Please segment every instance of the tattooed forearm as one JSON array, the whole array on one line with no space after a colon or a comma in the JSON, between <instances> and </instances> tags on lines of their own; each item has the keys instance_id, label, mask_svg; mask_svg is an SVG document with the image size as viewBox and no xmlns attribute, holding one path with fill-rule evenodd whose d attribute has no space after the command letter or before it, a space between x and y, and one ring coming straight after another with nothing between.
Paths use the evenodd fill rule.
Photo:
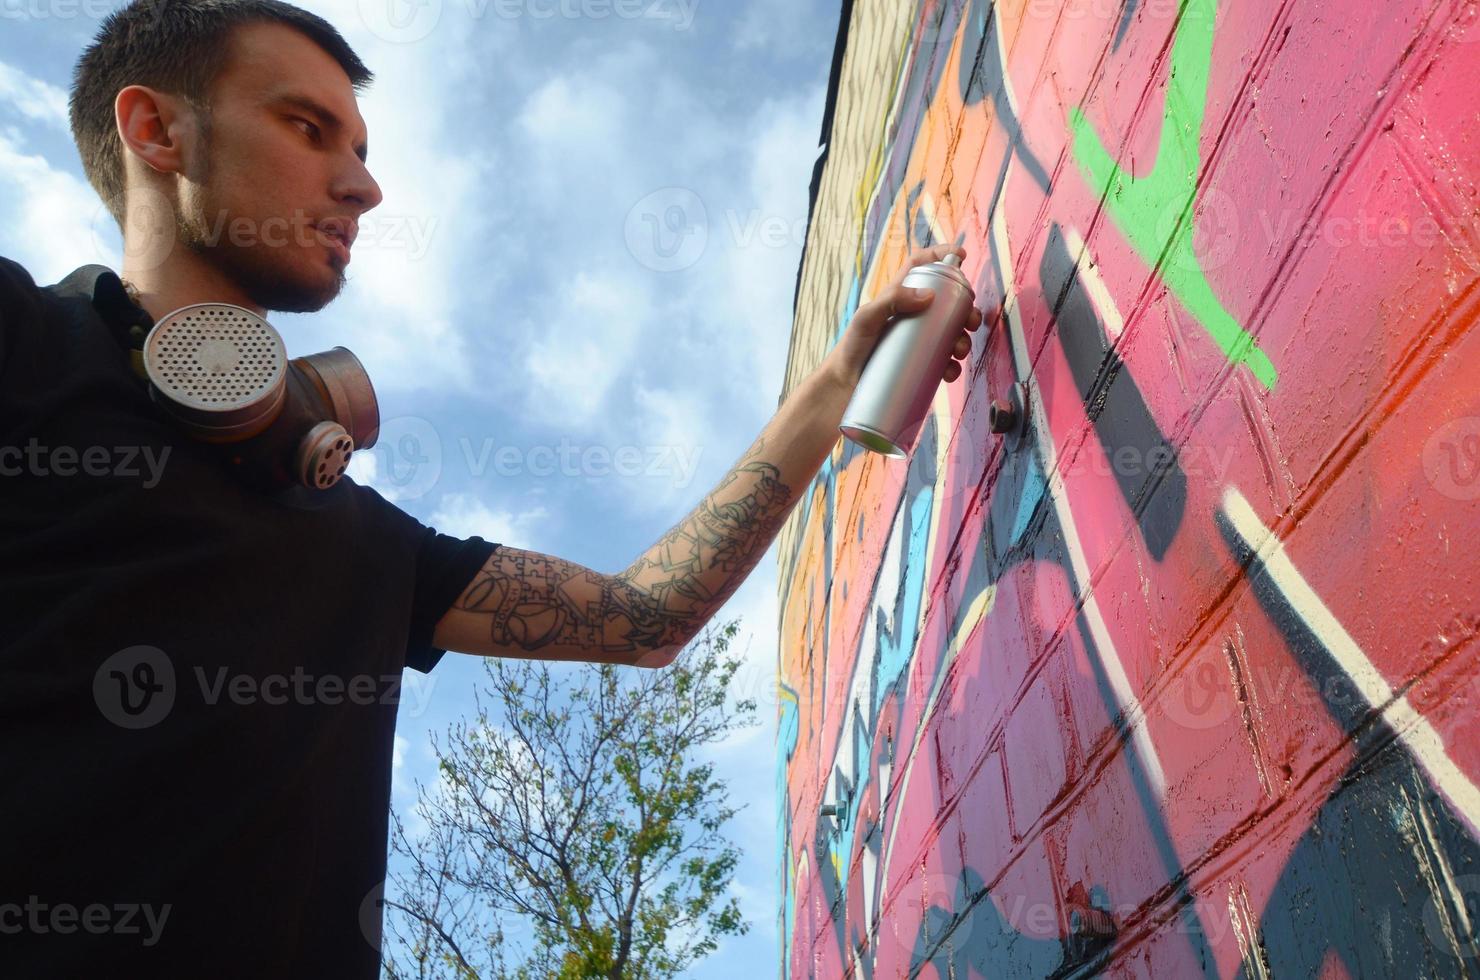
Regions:
<instances>
[{"instance_id":1,"label":"tattooed forearm","mask_svg":"<svg viewBox=\"0 0 1480 980\"><path fill-rule=\"evenodd\" d=\"M665 622L654 598L620 579L604 575L571 561L515 548L501 547L474 579L453 608L486 616L489 637L495 646L534 653L557 645L610 653L639 653L659 648Z\"/></svg>"},{"instance_id":2,"label":"tattooed forearm","mask_svg":"<svg viewBox=\"0 0 1480 980\"><path fill-rule=\"evenodd\" d=\"M687 516L617 578L656 599L664 620L661 638L664 645L683 644L728 600L765 553L795 501L791 488L780 481L780 468L767 460L767 440L764 432L715 489Z\"/></svg>"},{"instance_id":3,"label":"tattooed forearm","mask_svg":"<svg viewBox=\"0 0 1480 980\"><path fill-rule=\"evenodd\" d=\"M776 480L776 468L758 458L764 444L760 439L717 487L681 522L623 574L604 576L582 565L539 553L504 547L497 550L453 607L487 617L488 636L495 647L535 653L557 647L573 647L604 654L642 654L667 649L685 641L728 597L752 569L778 529L790 502L790 490Z\"/></svg>"},{"instance_id":4,"label":"tattooed forearm","mask_svg":"<svg viewBox=\"0 0 1480 980\"><path fill-rule=\"evenodd\" d=\"M838 424L852 390L816 372L793 391L771 422L717 486L683 519L619 575L603 575L574 562L506 546L496 550L441 624L440 638L451 648L505 655L512 651L539 657L659 665L668 662L731 597L766 552L797 500L794 488L808 485L839 438Z\"/></svg>"}]
</instances>

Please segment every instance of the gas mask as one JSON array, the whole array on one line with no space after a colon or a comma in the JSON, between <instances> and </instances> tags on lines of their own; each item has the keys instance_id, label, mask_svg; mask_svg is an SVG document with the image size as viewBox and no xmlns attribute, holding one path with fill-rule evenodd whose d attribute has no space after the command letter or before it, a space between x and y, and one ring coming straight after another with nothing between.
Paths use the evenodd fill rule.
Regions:
<instances>
[{"instance_id":1,"label":"gas mask","mask_svg":"<svg viewBox=\"0 0 1480 980\"><path fill-rule=\"evenodd\" d=\"M378 405L369 379L358 359L344 347L288 360L281 336L266 320L241 307L217 302L186 306L162 317L146 335L141 354L151 399L194 438L218 447L228 462L249 483L267 491L281 491L295 484L321 490L334 486L346 470L353 451L374 446L379 426Z\"/></svg>"}]
</instances>

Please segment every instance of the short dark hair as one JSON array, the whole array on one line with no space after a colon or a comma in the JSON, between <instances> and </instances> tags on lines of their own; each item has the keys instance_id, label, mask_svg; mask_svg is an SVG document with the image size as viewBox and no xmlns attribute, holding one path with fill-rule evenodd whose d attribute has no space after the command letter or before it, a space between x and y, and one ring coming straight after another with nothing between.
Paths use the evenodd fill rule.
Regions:
<instances>
[{"instance_id":1,"label":"short dark hair","mask_svg":"<svg viewBox=\"0 0 1480 980\"><path fill-rule=\"evenodd\" d=\"M115 126L113 107L117 93L126 86L140 84L179 96L208 114L212 86L225 61L231 29L247 23L278 23L300 31L337 61L357 90L369 84L373 76L334 26L318 16L279 0L135 0L107 16L92 44L83 53L75 67L69 104L70 124L86 176L121 226L124 222L123 196L125 188L122 142Z\"/></svg>"}]
</instances>

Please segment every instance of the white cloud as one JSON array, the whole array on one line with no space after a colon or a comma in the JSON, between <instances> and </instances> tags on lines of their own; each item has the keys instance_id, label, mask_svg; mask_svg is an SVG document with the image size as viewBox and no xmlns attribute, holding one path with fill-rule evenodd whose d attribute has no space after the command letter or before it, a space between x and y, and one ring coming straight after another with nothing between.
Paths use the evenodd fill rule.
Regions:
<instances>
[{"instance_id":1,"label":"white cloud","mask_svg":"<svg viewBox=\"0 0 1480 980\"><path fill-rule=\"evenodd\" d=\"M750 0L745 5L740 24L732 39L732 45L737 52L761 49L773 57L825 59L831 51L836 24L835 5L799 4L792 0Z\"/></svg>"},{"instance_id":2,"label":"white cloud","mask_svg":"<svg viewBox=\"0 0 1480 980\"><path fill-rule=\"evenodd\" d=\"M748 174L744 204L726 225L726 234L750 235L748 240L732 240L708 287L719 298L713 309L724 320L718 332L732 344L731 363L745 364L744 384L769 395L773 409L782 384L792 325L792 303L805 230L811 169L817 154L817 135L825 93L820 87L785 100L765 102L747 130Z\"/></svg>"},{"instance_id":3,"label":"white cloud","mask_svg":"<svg viewBox=\"0 0 1480 980\"><path fill-rule=\"evenodd\" d=\"M563 292L551 298L545 319L525 322L522 329L528 338L522 380L530 420L558 428L579 428L586 432L600 424L608 393L640 351L639 339L654 302L642 278L634 274L577 271Z\"/></svg>"},{"instance_id":4,"label":"white cloud","mask_svg":"<svg viewBox=\"0 0 1480 980\"><path fill-rule=\"evenodd\" d=\"M516 120L534 155L555 166L533 167L525 178L535 181L547 192L557 194L564 190L560 164L579 164L588 167L595 161L606 161L607 154L621 151L628 112L628 99L623 93L593 73L589 75L555 75L528 96Z\"/></svg>"},{"instance_id":5,"label":"white cloud","mask_svg":"<svg viewBox=\"0 0 1480 980\"><path fill-rule=\"evenodd\" d=\"M0 104L7 104L25 117L64 129L69 129L67 94L60 88L30 76L4 62L0 62Z\"/></svg>"},{"instance_id":6,"label":"white cloud","mask_svg":"<svg viewBox=\"0 0 1480 980\"><path fill-rule=\"evenodd\" d=\"M492 230L500 223L500 198L488 192L499 163L493 139L469 140L468 122L450 108L469 82L468 72L480 67L469 56L469 32L456 29L457 5L448 5L436 30L416 43L388 43L369 29L356 0L329 0L308 5L340 29L377 77L358 100L369 134L369 167L385 195L381 204L362 219L362 235L347 273L350 283L339 301L312 317L294 318L306 343L351 346L381 391L424 390L472 392L480 378L468 353L469 332L486 325L467 321L459 304L470 282L488 286L500 282L500 268L488 260L489 243L500 240Z\"/></svg>"},{"instance_id":7,"label":"white cloud","mask_svg":"<svg viewBox=\"0 0 1480 980\"><path fill-rule=\"evenodd\" d=\"M448 493L443 495L436 510L427 523L442 533L464 538L476 535L488 540L513 547L531 548L535 535L545 533L549 521L548 513L543 506L520 512L490 508L475 496L467 493Z\"/></svg>"},{"instance_id":8,"label":"white cloud","mask_svg":"<svg viewBox=\"0 0 1480 980\"><path fill-rule=\"evenodd\" d=\"M0 253L25 266L39 285L58 281L80 265L96 262L118 268L121 256L106 245L110 233L116 240L118 231L91 187L67 172L52 167L43 157L25 153L18 130L10 129L0 133L0 211L9 219L0 224Z\"/></svg>"}]
</instances>

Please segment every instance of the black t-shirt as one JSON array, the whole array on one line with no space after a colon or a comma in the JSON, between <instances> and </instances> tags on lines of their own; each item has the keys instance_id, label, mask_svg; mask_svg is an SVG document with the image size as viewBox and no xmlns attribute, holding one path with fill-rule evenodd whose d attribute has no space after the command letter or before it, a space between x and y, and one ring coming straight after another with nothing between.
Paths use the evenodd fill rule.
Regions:
<instances>
[{"instance_id":1,"label":"black t-shirt","mask_svg":"<svg viewBox=\"0 0 1480 980\"><path fill-rule=\"evenodd\" d=\"M347 476L331 489L266 495L250 489L160 412L127 362L126 326L149 316L128 299L117 276L102 266L83 266L57 285L39 289L21 265L0 258L0 753L0 974L7 976L157 975L374 977L378 971L394 728L403 666L429 672L445 651L433 646L432 629L498 544L438 534Z\"/></svg>"}]
</instances>

